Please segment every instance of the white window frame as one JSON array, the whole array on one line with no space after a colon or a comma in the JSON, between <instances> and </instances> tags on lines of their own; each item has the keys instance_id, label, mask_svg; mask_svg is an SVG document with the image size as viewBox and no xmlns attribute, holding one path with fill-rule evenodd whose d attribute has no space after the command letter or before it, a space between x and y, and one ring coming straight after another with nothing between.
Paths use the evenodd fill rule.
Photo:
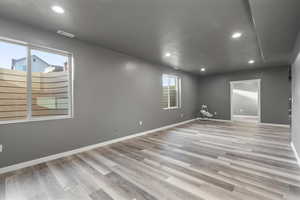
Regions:
<instances>
[{"instance_id":1,"label":"white window frame","mask_svg":"<svg viewBox=\"0 0 300 200\"><path fill-rule=\"evenodd\" d=\"M177 105L172 107L170 107L170 97L169 82L168 85L168 107L164 107L163 109L165 110L180 109L181 107L181 78L175 75L165 74L163 74L162 77L162 89L163 87L163 79L165 75L168 79L171 78L175 78L176 82L176 99Z\"/></svg>"},{"instance_id":2,"label":"white window frame","mask_svg":"<svg viewBox=\"0 0 300 200\"><path fill-rule=\"evenodd\" d=\"M74 97L73 95L74 91L73 87L74 83L74 65L73 54L69 52L64 51L43 46L29 43L21 41L11 39L3 37L0 37L0 41L14 44L19 45L26 47L27 51L27 86L27 117L26 119L16 120L8 120L0 121L0 124L5 124L18 123L38 121L54 120L65 119L71 119L73 118L74 110ZM68 115L58 116L50 116L32 117L32 84L31 63L31 59L28 59L31 55L31 50L37 50L60 55L68 57L68 61L69 65L68 67L69 77L68 96L69 102Z\"/></svg>"}]
</instances>

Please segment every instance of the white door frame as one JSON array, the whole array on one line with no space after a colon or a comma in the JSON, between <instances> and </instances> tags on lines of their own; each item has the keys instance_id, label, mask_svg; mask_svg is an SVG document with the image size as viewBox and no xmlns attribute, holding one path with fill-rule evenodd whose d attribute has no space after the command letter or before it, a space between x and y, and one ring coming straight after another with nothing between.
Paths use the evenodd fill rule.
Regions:
<instances>
[{"instance_id":1,"label":"white door frame","mask_svg":"<svg viewBox=\"0 0 300 200\"><path fill-rule=\"evenodd\" d=\"M230 81L230 108L231 112L230 117L231 115L231 120L233 120L233 110L232 101L233 93L232 95L233 89L233 85L236 83L253 82L257 82L258 84L258 123L261 123L261 79L248 79L248 80L232 81Z\"/></svg>"}]
</instances>

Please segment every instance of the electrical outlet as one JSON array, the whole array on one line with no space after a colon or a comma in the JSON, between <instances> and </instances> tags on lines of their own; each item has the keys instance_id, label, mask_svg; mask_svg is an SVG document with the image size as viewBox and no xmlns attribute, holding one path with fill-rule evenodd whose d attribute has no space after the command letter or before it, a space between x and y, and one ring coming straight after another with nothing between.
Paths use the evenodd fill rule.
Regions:
<instances>
[{"instance_id":1,"label":"electrical outlet","mask_svg":"<svg viewBox=\"0 0 300 200\"><path fill-rule=\"evenodd\" d=\"M217 112L214 112L214 115L217 115Z\"/></svg>"},{"instance_id":2,"label":"electrical outlet","mask_svg":"<svg viewBox=\"0 0 300 200\"><path fill-rule=\"evenodd\" d=\"M139 125L142 126L143 125L143 121L139 121Z\"/></svg>"},{"instance_id":3,"label":"electrical outlet","mask_svg":"<svg viewBox=\"0 0 300 200\"><path fill-rule=\"evenodd\" d=\"M181 112L180 117L183 118L184 116L183 112L182 114Z\"/></svg>"},{"instance_id":4,"label":"electrical outlet","mask_svg":"<svg viewBox=\"0 0 300 200\"><path fill-rule=\"evenodd\" d=\"M4 151L3 150L3 145L0 145L0 152Z\"/></svg>"}]
</instances>

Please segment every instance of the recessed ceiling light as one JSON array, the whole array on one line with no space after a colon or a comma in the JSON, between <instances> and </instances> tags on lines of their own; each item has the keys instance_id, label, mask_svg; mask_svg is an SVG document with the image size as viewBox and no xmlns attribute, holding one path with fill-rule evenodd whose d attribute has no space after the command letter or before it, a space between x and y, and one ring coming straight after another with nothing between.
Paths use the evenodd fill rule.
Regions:
<instances>
[{"instance_id":1,"label":"recessed ceiling light","mask_svg":"<svg viewBox=\"0 0 300 200\"><path fill-rule=\"evenodd\" d=\"M169 53L168 51L165 55L166 57L170 57L171 55L170 51Z\"/></svg>"},{"instance_id":2,"label":"recessed ceiling light","mask_svg":"<svg viewBox=\"0 0 300 200\"><path fill-rule=\"evenodd\" d=\"M248 63L250 64L254 64L256 62L253 60L249 60Z\"/></svg>"},{"instance_id":3,"label":"recessed ceiling light","mask_svg":"<svg viewBox=\"0 0 300 200\"><path fill-rule=\"evenodd\" d=\"M59 6L56 5L51 7L53 11L59 14L63 14L65 12L63 8Z\"/></svg>"},{"instance_id":4,"label":"recessed ceiling light","mask_svg":"<svg viewBox=\"0 0 300 200\"><path fill-rule=\"evenodd\" d=\"M236 32L232 34L232 38L235 39L237 39L241 37L242 35L242 33L240 32Z\"/></svg>"},{"instance_id":5,"label":"recessed ceiling light","mask_svg":"<svg viewBox=\"0 0 300 200\"><path fill-rule=\"evenodd\" d=\"M205 68L201 68L200 70L201 72L205 72L207 70Z\"/></svg>"}]
</instances>

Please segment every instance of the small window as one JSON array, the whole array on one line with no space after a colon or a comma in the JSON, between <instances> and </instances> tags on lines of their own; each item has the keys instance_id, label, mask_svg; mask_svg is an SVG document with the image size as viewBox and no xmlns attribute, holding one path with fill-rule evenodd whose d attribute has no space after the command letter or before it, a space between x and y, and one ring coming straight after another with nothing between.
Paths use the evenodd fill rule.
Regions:
<instances>
[{"instance_id":1,"label":"small window","mask_svg":"<svg viewBox=\"0 0 300 200\"><path fill-rule=\"evenodd\" d=\"M64 117L72 117L72 104L72 87L71 62L72 58L71 54L61 52L61 51L45 48L37 47L23 43L13 42L2 40L0 42L0 123L6 123L22 121L27 121L53 119Z\"/></svg>"},{"instance_id":2,"label":"small window","mask_svg":"<svg viewBox=\"0 0 300 200\"><path fill-rule=\"evenodd\" d=\"M181 97L181 80L177 76L171 75L163 74L162 79L162 107L165 109L173 109L180 108L180 107L181 101L180 103Z\"/></svg>"}]
</instances>

